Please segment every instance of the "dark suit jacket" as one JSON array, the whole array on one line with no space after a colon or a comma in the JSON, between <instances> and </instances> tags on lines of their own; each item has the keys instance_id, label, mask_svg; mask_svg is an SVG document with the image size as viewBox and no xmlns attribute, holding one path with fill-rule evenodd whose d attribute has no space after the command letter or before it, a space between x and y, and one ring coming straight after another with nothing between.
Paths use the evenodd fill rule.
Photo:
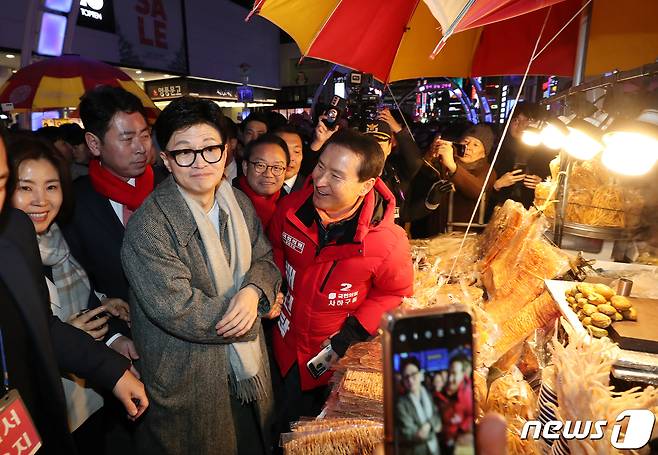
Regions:
<instances>
[{"instance_id":1,"label":"dark suit jacket","mask_svg":"<svg viewBox=\"0 0 658 455\"><path fill-rule=\"evenodd\" d=\"M87 273L94 289L111 297L118 297L128 302L128 283L121 264L120 253L125 228L120 222L107 198L95 191L88 176L82 176L74 182L75 200L74 212L70 222L61 226L72 255L76 258Z\"/></svg>"},{"instance_id":2,"label":"dark suit jacket","mask_svg":"<svg viewBox=\"0 0 658 455\"><path fill-rule=\"evenodd\" d=\"M71 372L111 391L118 380L129 367L129 361L100 343L95 342L90 336L74 327L61 321L51 314L45 281L33 224L24 213L14 209L7 209L0 218L0 279L8 289L12 303L16 305L22 315L34 347L35 358L29 359L31 365L30 372L35 375L43 396L49 397L38 403L40 415L44 416L45 422L35 422L44 442L44 453L76 453L68 430L65 398L59 372ZM13 384L20 392L21 384ZM11 339L4 339L5 343L12 343Z\"/></svg>"},{"instance_id":3,"label":"dark suit jacket","mask_svg":"<svg viewBox=\"0 0 658 455\"><path fill-rule=\"evenodd\" d=\"M299 173L298 173L297 177L290 192L290 193L295 192L301 189L304 185L307 179L307 176L301 173L301 172ZM289 194L283 187L281 190L281 197L285 196Z\"/></svg>"}]
</instances>

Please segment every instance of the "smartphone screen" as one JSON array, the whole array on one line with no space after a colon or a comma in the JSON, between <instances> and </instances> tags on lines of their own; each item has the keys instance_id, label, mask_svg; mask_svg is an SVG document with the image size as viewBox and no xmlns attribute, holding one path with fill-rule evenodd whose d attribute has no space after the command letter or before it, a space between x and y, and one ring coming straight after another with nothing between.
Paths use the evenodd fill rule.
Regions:
<instances>
[{"instance_id":1,"label":"smartphone screen","mask_svg":"<svg viewBox=\"0 0 658 455\"><path fill-rule=\"evenodd\" d=\"M390 362L393 378L388 384L394 389L390 392L393 399L393 446L395 454L414 454L419 453L449 455L475 454L472 360L473 352L471 316L464 312L434 314L399 319L394 324L390 340Z\"/></svg>"}]
</instances>

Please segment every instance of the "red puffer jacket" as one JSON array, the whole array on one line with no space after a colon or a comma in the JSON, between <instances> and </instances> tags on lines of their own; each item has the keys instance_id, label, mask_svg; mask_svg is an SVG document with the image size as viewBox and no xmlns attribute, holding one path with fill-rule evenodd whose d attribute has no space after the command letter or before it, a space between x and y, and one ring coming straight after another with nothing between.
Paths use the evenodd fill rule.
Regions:
<instances>
[{"instance_id":1,"label":"red puffer jacket","mask_svg":"<svg viewBox=\"0 0 658 455\"><path fill-rule=\"evenodd\" d=\"M340 330L348 316L353 315L370 334L375 334L383 313L399 305L402 298L413 294L413 271L409 245L405 231L394 223L395 198L382 181L378 178L374 187L364 198L353 238L334 241L319 248L317 217L312 201L313 185L309 186L282 199L269 227L269 233L275 260L287 282L288 290L277 326L274 330L273 345L276 360L283 376L297 362L300 370L302 390L308 390L326 384L332 374L326 373L316 380L307 372L306 363L320 351L322 342Z\"/></svg>"}]
</instances>

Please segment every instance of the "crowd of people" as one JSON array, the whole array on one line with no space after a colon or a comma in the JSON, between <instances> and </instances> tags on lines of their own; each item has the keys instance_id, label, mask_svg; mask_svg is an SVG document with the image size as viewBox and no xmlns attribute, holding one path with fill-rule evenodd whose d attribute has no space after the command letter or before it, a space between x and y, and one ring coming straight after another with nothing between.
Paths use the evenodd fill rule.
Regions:
<instances>
[{"instance_id":1,"label":"crowd of people","mask_svg":"<svg viewBox=\"0 0 658 455\"><path fill-rule=\"evenodd\" d=\"M473 388L471 376L472 370L471 355L454 351L448 357L448 368L430 371L421 361L417 355L411 354L400 360L400 369L396 375L396 382L399 393L395 404L395 419L399 453L412 455L452 455L458 447L469 448L473 446Z\"/></svg>"},{"instance_id":2,"label":"crowd of people","mask_svg":"<svg viewBox=\"0 0 658 455\"><path fill-rule=\"evenodd\" d=\"M327 396L330 373L313 376L306 364L327 346L340 358L351 344L375 335L381 316L413 293L413 274L407 228L451 205L452 219L469 219L482 186L492 201L514 196L523 201L547 170L518 144L520 133L531 111L518 108L499 165L485 183L495 136L489 125L470 125L451 142L444 133L425 148L418 146L409 130L387 108L358 132L341 124L331 129L319 118L315 127L302 117L287 119L275 113L253 113L239 124L225 117L215 102L187 96L170 102L150 127L140 99L120 88L100 86L84 94L79 109L82 124L30 131L3 131L0 143L0 327L10 387L19 391L44 442L40 453L147 453L251 454L276 452L279 434L301 417L318 415ZM457 358L441 386L421 409L437 409L425 434L443 433L428 453L449 452L451 438L461 430L454 401L463 402L467 365ZM404 379L409 391L419 381ZM405 369L420 368L411 361Z\"/></svg>"}]
</instances>

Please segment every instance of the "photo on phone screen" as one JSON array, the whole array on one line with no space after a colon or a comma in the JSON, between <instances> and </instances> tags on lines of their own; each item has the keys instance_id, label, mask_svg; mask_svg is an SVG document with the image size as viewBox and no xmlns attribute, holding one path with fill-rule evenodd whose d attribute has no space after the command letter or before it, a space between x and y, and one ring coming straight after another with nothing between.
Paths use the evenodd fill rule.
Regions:
<instances>
[{"instance_id":1,"label":"photo on phone screen","mask_svg":"<svg viewBox=\"0 0 658 455\"><path fill-rule=\"evenodd\" d=\"M391 335L394 411L394 445L396 454L461 455L474 454L474 416L472 370L472 331L470 314L463 312L455 312L400 319L396 322Z\"/></svg>"}]
</instances>

